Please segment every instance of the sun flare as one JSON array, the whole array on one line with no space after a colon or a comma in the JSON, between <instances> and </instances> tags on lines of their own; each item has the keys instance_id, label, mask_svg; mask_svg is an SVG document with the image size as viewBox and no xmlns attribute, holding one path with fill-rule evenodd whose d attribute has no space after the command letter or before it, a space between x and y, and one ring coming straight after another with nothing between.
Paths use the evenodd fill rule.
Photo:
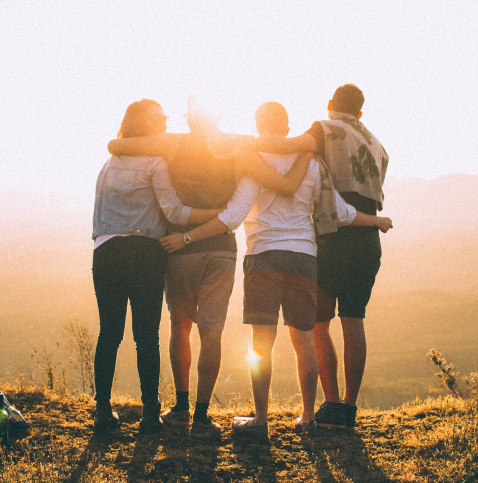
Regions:
<instances>
[{"instance_id":1,"label":"sun flare","mask_svg":"<svg viewBox=\"0 0 478 483\"><path fill-rule=\"evenodd\" d=\"M248 349L248 355L247 353L246 359L250 366L252 370L256 370L258 366L260 360L260 356L251 348Z\"/></svg>"}]
</instances>

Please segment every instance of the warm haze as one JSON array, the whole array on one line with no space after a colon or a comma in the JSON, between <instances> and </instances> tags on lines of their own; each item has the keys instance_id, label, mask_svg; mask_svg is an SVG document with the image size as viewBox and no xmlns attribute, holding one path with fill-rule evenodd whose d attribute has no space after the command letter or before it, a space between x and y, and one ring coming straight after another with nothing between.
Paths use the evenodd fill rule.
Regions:
<instances>
[{"instance_id":1,"label":"warm haze","mask_svg":"<svg viewBox=\"0 0 478 483\"><path fill-rule=\"evenodd\" d=\"M0 135L4 173L0 178L1 218L5 228L0 247L0 271L2 335L0 342L0 371L11 363L11 371L31 372L30 347L59 341L58 328L70 318L80 318L97 330L97 313L91 278L91 221L96 177L107 156L106 143L115 136L127 104L144 97L159 100L170 119L168 129L185 132L186 97L193 92L212 94L223 115L223 130L254 133L253 113L260 103L271 100L282 102L289 112L292 136L306 131L313 121L327 118L326 104L337 86L352 81L365 92L364 123L380 138L390 155L384 214L394 219L395 229L382 238L385 257L369 310L370 353L362 403L396 406L413 396L420 382L430 382L425 351L439 345L465 372L475 368L476 342L477 258L476 254L478 169L473 141L478 125L472 109L478 104L476 51L478 10L473 0L457 3L426 1L390 5L376 0L361 2L222 2L208 6L195 2L151 2L137 6L125 1L113 4L44 2L24 4L1 2ZM245 334L237 378L249 383L245 359L249 333L240 326L241 272L239 268L228 330ZM130 338L121 357L118 389L138 394L134 366L130 372L126 356L133 356ZM379 390L400 377L405 379L393 390L394 398L378 397ZM226 360L221 375L222 383L232 384L232 369ZM163 349L167 348L167 317L162 322ZM404 375L400 363L417 369ZM275 365L278 379L281 364Z\"/></svg>"}]
</instances>

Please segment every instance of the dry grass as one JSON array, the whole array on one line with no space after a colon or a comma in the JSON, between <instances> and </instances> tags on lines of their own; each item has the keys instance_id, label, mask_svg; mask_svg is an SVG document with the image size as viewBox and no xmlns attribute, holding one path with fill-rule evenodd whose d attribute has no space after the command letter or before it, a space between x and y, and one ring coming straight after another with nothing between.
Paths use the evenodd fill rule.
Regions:
<instances>
[{"instance_id":1,"label":"dry grass","mask_svg":"<svg viewBox=\"0 0 478 483\"><path fill-rule=\"evenodd\" d=\"M299 407L273 408L270 421L270 441L266 443L232 438L230 423L237 409L212 410L216 420L223 425L222 441L197 443L189 439L188 433L165 428L159 435L137 438L141 407L138 402L127 398L115 401L115 407L123 421L118 431L100 438L93 435L92 416L94 404L90 397L65 397L40 389L13 386L4 388L12 404L22 411L33 427L30 433L0 452L0 481L5 482L170 482L297 482L306 481L329 482L478 482L478 410L476 401L468 402L451 399L428 400L389 411L367 410L360 411L356 431L322 430L317 437L300 436L293 431L293 419L299 415ZM245 406L239 414L249 414Z\"/></svg>"}]
</instances>

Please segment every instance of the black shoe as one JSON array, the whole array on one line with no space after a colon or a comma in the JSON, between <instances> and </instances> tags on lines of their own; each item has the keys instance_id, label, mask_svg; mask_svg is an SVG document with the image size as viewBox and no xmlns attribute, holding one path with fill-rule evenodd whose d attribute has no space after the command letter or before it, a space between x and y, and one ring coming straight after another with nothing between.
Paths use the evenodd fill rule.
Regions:
<instances>
[{"instance_id":1,"label":"black shoe","mask_svg":"<svg viewBox=\"0 0 478 483\"><path fill-rule=\"evenodd\" d=\"M96 415L94 419L94 424L95 432L99 434L103 433L109 430L115 429L119 423L119 418L117 413L112 411L110 403L104 404L97 404L96 411Z\"/></svg>"},{"instance_id":2,"label":"black shoe","mask_svg":"<svg viewBox=\"0 0 478 483\"><path fill-rule=\"evenodd\" d=\"M325 401L320 407L318 411L315 414L315 419L317 427L336 428L346 428L346 405L343 403L337 403L333 402Z\"/></svg>"},{"instance_id":3,"label":"black shoe","mask_svg":"<svg viewBox=\"0 0 478 483\"><path fill-rule=\"evenodd\" d=\"M139 433L143 435L148 434L152 434L158 432L163 426L163 422L160 416L161 408L160 402L156 405L143 405L143 416L140 422L139 429Z\"/></svg>"},{"instance_id":4,"label":"black shoe","mask_svg":"<svg viewBox=\"0 0 478 483\"><path fill-rule=\"evenodd\" d=\"M357 410L357 406L351 406L347 404L345 404L345 420L346 428L351 429L355 427L355 423Z\"/></svg>"},{"instance_id":5,"label":"black shoe","mask_svg":"<svg viewBox=\"0 0 478 483\"><path fill-rule=\"evenodd\" d=\"M193 420L190 433L191 437L202 438L210 438L208 437L217 438L221 438L221 426L217 423L214 420L211 416L208 416L206 420L202 421L197 420Z\"/></svg>"},{"instance_id":6,"label":"black shoe","mask_svg":"<svg viewBox=\"0 0 478 483\"><path fill-rule=\"evenodd\" d=\"M189 427L190 421L190 411L186 409L187 410L175 411L174 408L170 410L165 412L161 416L162 420L165 425Z\"/></svg>"}]
</instances>

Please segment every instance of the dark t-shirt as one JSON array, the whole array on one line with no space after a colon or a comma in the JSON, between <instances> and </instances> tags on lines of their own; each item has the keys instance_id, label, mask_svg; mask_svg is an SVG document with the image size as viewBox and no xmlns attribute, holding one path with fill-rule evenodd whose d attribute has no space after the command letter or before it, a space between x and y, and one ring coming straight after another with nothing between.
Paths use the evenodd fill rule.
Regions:
<instances>
[{"instance_id":1,"label":"dark t-shirt","mask_svg":"<svg viewBox=\"0 0 478 483\"><path fill-rule=\"evenodd\" d=\"M183 205L201 209L218 208L225 206L233 194L236 186L235 179L234 158L230 156L216 156L211 152L205 136L201 134L189 133L181 136L180 146L176 155L169 167L169 172L172 182ZM224 233L219 235L192 243L176 253L181 254L187 254L214 250L237 251L236 239L234 234ZM182 232L189 231L200 225L188 225L184 227L174 225L171 230Z\"/></svg>"}]
</instances>

